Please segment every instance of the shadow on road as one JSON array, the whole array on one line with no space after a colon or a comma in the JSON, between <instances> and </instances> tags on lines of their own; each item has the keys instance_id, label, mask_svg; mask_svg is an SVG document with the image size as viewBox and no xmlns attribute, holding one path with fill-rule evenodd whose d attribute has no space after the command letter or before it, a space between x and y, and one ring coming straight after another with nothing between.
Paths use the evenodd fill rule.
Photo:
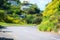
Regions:
<instances>
[{"instance_id":1,"label":"shadow on road","mask_svg":"<svg viewBox=\"0 0 60 40\"><path fill-rule=\"evenodd\" d=\"M5 38L1 37L3 38L0 37L0 40L15 40L11 38Z\"/></svg>"}]
</instances>

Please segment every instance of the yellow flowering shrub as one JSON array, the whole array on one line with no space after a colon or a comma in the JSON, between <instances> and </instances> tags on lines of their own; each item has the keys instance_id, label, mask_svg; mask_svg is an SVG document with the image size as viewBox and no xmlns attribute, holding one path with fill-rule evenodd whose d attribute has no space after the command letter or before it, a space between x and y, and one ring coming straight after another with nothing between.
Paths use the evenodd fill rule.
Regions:
<instances>
[{"instance_id":1,"label":"yellow flowering shrub","mask_svg":"<svg viewBox=\"0 0 60 40\"><path fill-rule=\"evenodd\" d=\"M14 21L13 19L13 23L17 23L15 24L20 23L20 20L15 19Z\"/></svg>"},{"instance_id":2,"label":"yellow flowering shrub","mask_svg":"<svg viewBox=\"0 0 60 40\"><path fill-rule=\"evenodd\" d=\"M54 14L58 11L58 6L59 8L60 1L54 0L54 1L49 3L46 7L43 13L43 16L50 16Z\"/></svg>"},{"instance_id":3,"label":"yellow flowering shrub","mask_svg":"<svg viewBox=\"0 0 60 40\"><path fill-rule=\"evenodd\" d=\"M59 23L60 20L58 22L58 15L60 15L59 5L60 5L60 0L52 0L53 1L48 4L46 7L43 13L42 13L43 14L43 20L40 25L38 25L39 30L41 30L41 31L53 31L53 30L56 31L57 29L55 27L56 27L56 23ZM60 24L58 25L57 26L60 26ZM59 18L60 19L60 18ZM55 28L55 29L54 29Z\"/></svg>"}]
</instances>

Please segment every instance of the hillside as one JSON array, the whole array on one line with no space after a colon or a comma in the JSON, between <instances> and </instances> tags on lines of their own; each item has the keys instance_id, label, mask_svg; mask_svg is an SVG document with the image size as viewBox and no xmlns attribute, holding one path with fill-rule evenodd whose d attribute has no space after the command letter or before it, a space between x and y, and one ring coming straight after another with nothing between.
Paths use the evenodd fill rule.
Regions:
<instances>
[{"instance_id":1,"label":"hillside","mask_svg":"<svg viewBox=\"0 0 60 40\"><path fill-rule=\"evenodd\" d=\"M48 3L43 13L42 12L43 16L43 20L40 25L37 26L39 26L39 30L44 31L58 31L56 30L60 29L60 0L52 0L52 2Z\"/></svg>"}]
</instances>

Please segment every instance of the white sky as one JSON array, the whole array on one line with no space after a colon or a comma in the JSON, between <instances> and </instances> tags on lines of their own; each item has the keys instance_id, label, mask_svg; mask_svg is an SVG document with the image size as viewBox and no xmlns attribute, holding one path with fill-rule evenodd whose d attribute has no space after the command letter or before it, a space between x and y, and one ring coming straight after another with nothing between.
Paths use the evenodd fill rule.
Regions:
<instances>
[{"instance_id":1,"label":"white sky","mask_svg":"<svg viewBox=\"0 0 60 40\"><path fill-rule=\"evenodd\" d=\"M41 10L44 10L46 4L50 2L51 2L51 0L24 0L26 1L27 1L34 4L36 3ZM25 1L23 0L19 0L22 2Z\"/></svg>"}]
</instances>

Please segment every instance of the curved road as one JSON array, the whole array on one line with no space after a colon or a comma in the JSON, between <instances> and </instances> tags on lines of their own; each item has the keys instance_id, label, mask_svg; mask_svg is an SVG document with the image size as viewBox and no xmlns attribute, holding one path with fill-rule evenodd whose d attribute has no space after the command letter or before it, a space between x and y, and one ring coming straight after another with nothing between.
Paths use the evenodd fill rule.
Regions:
<instances>
[{"instance_id":1,"label":"curved road","mask_svg":"<svg viewBox=\"0 0 60 40\"><path fill-rule=\"evenodd\" d=\"M6 30L7 32L7 30L12 32L8 32L4 33L0 32L0 37L13 38L15 40L60 40L60 35L56 35L49 33L45 32L41 32L37 30L37 28L33 26L31 27L22 27L24 26L19 27L15 27L11 26L12 27L7 27L7 29L2 30L5 31Z\"/></svg>"}]
</instances>

